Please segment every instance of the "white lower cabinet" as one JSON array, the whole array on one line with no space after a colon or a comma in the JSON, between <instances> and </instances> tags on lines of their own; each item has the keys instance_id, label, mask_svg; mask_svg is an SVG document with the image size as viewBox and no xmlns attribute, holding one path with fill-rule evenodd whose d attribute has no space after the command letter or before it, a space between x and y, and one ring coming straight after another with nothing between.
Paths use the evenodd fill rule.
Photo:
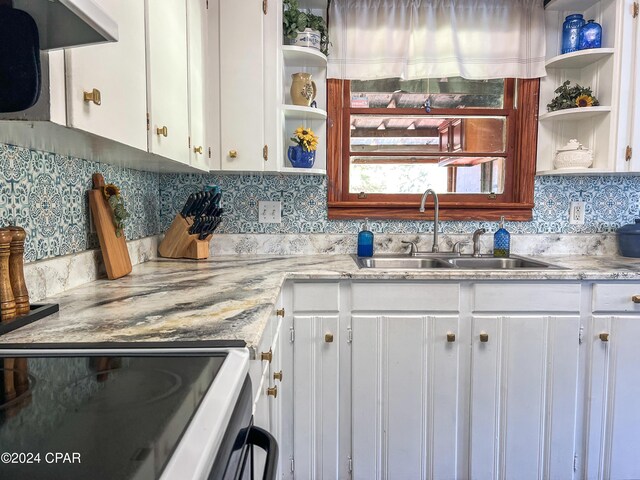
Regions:
<instances>
[{"instance_id":1,"label":"white lower cabinet","mask_svg":"<svg viewBox=\"0 0 640 480\"><path fill-rule=\"evenodd\" d=\"M457 455L460 437L460 405L458 395L461 363L460 359L459 316L401 314L383 315L352 315L351 320L352 337L351 350L351 418L353 479L460 478Z\"/></svg>"},{"instance_id":2,"label":"white lower cabinet","mask_svg":"<svg viewBox=\"0 0 640 480\"><path fill-rule=\"evenodd\" d=\"M585 478L610 479L640 479L640 411L638 404L640 393L640 305L634 297L640 294L640 284L628 282L626 283L594 284L593 309L594 313L591 317L591 323L585 343L589 349L588 380L589 407L587 411L588 430L586 437L586 467Z\"/></svg>"},{"instance_id":3,"label":"white lower cabinet","mask_svg":"<svg viewBox=\"0 0 640 480\"><path fill-rule=\"evenodd\" d=\"M347 281L286 283L283 302L287 309L281 334L283 372L293 372L280 406L281 476L288 479L406 479L505 480L640 479L640 409L636 408L640 392L640 305L630 300L640 289L628 283L550 282L365 282Z\"/></svg>"},{"instance_id":4,"label":"white lower cabinet","mask_svg":"<svg viewBox=\"0 0 640 480\"><path fill-rule=\"evenodd\" d=\"M473 316L472 321L472 345L470 389L469 458L469 478L481 480L500 478L570 480L574 475L574 458L576 446L577 413L576 406L578 383L580 316L509 315L505 316Z\"/></svg>"}]
</instances>

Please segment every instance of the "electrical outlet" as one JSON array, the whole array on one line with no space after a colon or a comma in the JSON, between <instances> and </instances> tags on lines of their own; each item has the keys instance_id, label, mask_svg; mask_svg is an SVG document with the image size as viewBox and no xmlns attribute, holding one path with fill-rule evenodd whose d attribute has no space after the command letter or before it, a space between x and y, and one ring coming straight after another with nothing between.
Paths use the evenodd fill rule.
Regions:
<instances>
[{"instance_id":1,"label":"electrical outlet","mask_svg":"<svg viewBox=\"0 0 640 480\"><path fill-rule=\"evenodd\" d=\"M572 201L570 205L569 219L569 223L573 225L583 225L585 222L585 201Z\"/></svg>"},{"instance_id":2,"label":"electrical outlet","mask_svg":"<svg viewBox=\"0 0 640 480\"><path fill-rule=\"evenodd\" d=\"M259 223L281 223L281 201L258 201L259 215Z\"/></svg>"}]
</instances>

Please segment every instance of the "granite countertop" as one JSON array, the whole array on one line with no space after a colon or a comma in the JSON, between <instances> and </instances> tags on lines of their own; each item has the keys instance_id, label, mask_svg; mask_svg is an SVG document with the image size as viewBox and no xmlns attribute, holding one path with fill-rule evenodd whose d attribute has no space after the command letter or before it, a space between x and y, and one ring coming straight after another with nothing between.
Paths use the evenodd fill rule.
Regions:
<instances>
[{"instance_id":1,"label":"granite countertop","mask_svg":"<svg viewBox=\"0 0 640 480\"><path fill-rule=\"evenodd\" d=\"M359 269L350 255L314 255L310 256L256 256L214 257L207 261L169 260L163 259L150 261L135 267L130 275L114 281L100 280L75 288L40 303L60 303L60 312L0 337L0 345L11 343L35 343L116 342L149 341L243 340L251 350L258 344L285 279L336 280L341 279L480 280L640 280L640 260L616 256L548 256L540 259L567 269L561 270L484 271L472 270L383 270Z\"/></svg>"}]
</instances>

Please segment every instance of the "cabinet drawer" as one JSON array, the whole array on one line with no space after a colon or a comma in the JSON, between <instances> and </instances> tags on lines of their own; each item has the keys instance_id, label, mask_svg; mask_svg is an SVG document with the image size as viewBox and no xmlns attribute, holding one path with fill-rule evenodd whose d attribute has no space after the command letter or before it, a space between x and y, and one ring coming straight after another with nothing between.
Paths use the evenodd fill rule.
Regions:
<instances>
[{"instance_id":1,"label":"cabinet drawer","mask_svg":"<svg viewBox=\"0 0 640 480\"><path fill-rule=\"evenodd\" d=\"M560 283L478 283L473 285L473 311L478 312L578 312L580 308L580 302L581 288L580 284Z\"/></svg>"},{"instance_id":2,"label":"cabinet drawer","mask_svg":"<svg viewBox=\"0 0 640 480\"><path fill-rule=\"evenodd\" d=\"M352 310L364 311L391 310L398 311L446 311L457 312L459 308L459 284L452 284L416 282L377 282L375 283L353 283L351 290Z\"/></svg>"},{"instance_id":3,"label":"cabinet drawer","mask_svg":"<svg viewBox=\"0 0 640 480\"><path fill-rule=\"evenodd\" d=\"M636 295L640 295L640 283L610 283L605 284L594 284L593 289L593 311L630 312L640 312L640 303L634 303L631 298Z\"/></svg>"},{"instance_id":4,"label":"cabinet drawer","mask_svg":"<svg viewBox=\"0 0 640 480\"><path fill-rule=\"evenodd\" d=\"M339 283L294 283L293 288L293 307L294 311L339 311Z\"/></svg>"}]
</instances>

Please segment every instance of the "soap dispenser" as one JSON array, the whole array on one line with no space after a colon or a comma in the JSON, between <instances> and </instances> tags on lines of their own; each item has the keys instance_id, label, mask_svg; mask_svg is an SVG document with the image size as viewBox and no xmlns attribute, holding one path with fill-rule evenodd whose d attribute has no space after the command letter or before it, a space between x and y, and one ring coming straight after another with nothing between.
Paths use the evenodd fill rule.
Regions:
<instances>
[{"instance_id":1,"label":"soap dispenser","mask_svg":"<svg viewBox=\"0 0 640 480\"><path fill-rule=\"evenodd\" d=\"M369 257L373 256L373 233L369 230L368 219L369 218L365 218L362 230L359 232L358 236L357 255L360 257Z\"/></svg>"},{"instance_id":2,"label":"soap dispenser","mask_svg":"<svg viewBox=\"0 0 640 480\"><path fill-rule=\"evenodd\" d=\"M499 229L495 232L494 236L494 240L493 257L509 257L510 253L510 235L508 231L504 228L504 216L502 216L499 225Z\"/></svg>"}]
</instances>

